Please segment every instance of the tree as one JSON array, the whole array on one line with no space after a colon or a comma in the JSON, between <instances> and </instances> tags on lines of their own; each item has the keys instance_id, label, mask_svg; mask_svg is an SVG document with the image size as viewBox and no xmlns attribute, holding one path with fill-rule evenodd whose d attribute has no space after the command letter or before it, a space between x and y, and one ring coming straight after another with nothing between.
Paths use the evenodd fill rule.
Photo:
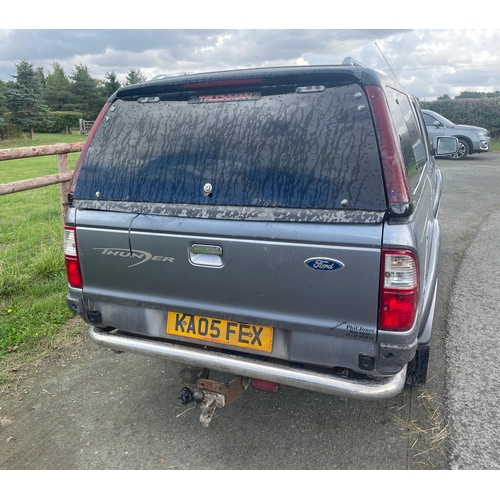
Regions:
<instances>
[{"instance_id":1,"label":"tree","mask_svg":"<svg viewBox=\"0 0 500 500\"><path fill-rule=\"evenodd\" d=\"M63 111L71 100L71 94L70 90L71 84L62 67L59 62L55 61L52 64L53 71L46 78L46 83L43 96L46 103L49 107L51 111Z\"/></svg>"},{"instance_id":2,"label":"tree","mask_svg":"<svg viewBox=\"0 0 500 500\"><path fill-rule=\"evenodd\" d=\"M6 88L6 84L1 79L0 82L0 120L1 120L3 116L8 110L7 105Z\"/></svg>"},{"instance_id":3,"label":"tree","mask_svg":"<svg viewBox=\"0 0 500 500\"><path fill-rule=\"evenodd\" d=\"M146 77L140 70L136 70L132 69L127 73L126 78L125 86L141 83L145 82L147 78Z\"/></svg>"},{"instance_id":4,"label":"tree","mask_svg":"<svg viewBox=\"0 0 500 500\"><path fill-rule=\"evenodd\" d=\"M69 79L71 80L70 91L71 92L70 103L64 108L67 109L81 111L84 119L89 120L94 120L98 115L107 100L103 95L99 86L102 82L91 77L88 66L81 64L75 65L75 69Z\"/></svg>"},{"instance_id":5,"label":"tree","mask_svg":"<svg viewBox=\"0 0 500 500\"><path fill-rule=\"evenodd\" d=\"M105 75L105 79L103 82L104 87L104 91L106 98L107 98L113 94L121 87L121 83L117 80L117 76L115 72L112 71L111 73L107 72Z\"/></svg>"},{"instance_id":6,"label":"tree","mask_svg":"<svg viewBox=\"0 0 500 500\"><path fill-rule=\"evenodd\" d=\"M437 99L438 100L448 100L452 98L447 94L443 94L442 96L438 96Z\"/></svg>"},{"instance_id":7,"label":"tree","mask_svg":"<svg viewBox=\"0 0 500 500\"><path fill-rule=\"evenodd\" d=\"M45 88L46 80L46 78L44 74L44 70L43 67L39 66L41 67L36 68L36 74L42 86L42 88Z\"/></svg>"},{"instance_id":8,"label":"tree","mask_svg":"<svg viewBox=\"0 0 500 500\"><path fill-rule=\"evenodd\" d=\"M12 76L15 80L14 84L7 87L6 91L10 109L12 113L12 122L19 125L24 129L30 131L31 139L34 139L34 127L45 123L48 118L49 109L43 100L42 94L43 88L39 76L34 68L34 64L23 58L19 63L16 63L17 74Z\"/></svg>"},{"instance_id":9,"label":"tree","mask_svg":"<svg viewBox=\"0 0 500 500\"><path fill-rule=\"evenodd\" d=\"M7 106L6 87L5 83L1 80L0 81L0 127L3 127L5 123L4 119L4 115L8 110Z\"/></svg>"}]
</instances>

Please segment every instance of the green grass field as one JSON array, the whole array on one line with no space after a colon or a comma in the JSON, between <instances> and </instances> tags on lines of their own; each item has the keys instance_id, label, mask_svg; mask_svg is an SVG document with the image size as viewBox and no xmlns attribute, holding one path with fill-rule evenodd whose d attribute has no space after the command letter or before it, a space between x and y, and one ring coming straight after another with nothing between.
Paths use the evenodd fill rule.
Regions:
<instances>
[{"instance_id":1,"label":"green grass field","mask_svg":"<svg viewBox=\"0 0 500 500\"><path fill-rule=\"evenodd\" d=\"M67 286L62 249L62 230L63 224L60 205L59 184L14 194L0 196L0 364L11 353L28 350L54 335L72 316L65 302ZM57 173L56 156L0 161L0 184ZM0 141L0 149L13 148L37 145L49 145L64 142L82 142L86 137L78 135L37 134L34 141L26 140ZM79 153L69 155L70 171L75 166ZM0 381L5 377L0 371Z\"/></svg>"}]
</instances>

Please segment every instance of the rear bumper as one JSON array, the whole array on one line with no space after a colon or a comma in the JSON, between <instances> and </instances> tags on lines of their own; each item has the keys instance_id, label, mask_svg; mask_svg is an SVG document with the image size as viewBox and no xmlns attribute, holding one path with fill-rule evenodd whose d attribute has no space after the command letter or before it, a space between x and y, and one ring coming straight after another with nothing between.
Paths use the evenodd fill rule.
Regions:
<instances>
[{"instance_id":1,"label":"rear bumper","mask_svg":"<svg viewBox=\"0 0 500 500\"><path fill-rule=\"evenodd\" d=\"M190 365L202 367L217 371L266 380L303 389L344 397L363 400L375 400L391 398L401 392L405 384L406 372L406 367L400 372L393 376L376 379L358 380L349 380L341 377L273 363L244 358L233 355L209 351L152 340L129 337L114 333L108 333L92 325L89 330L89 338L101 346L131 353L140 354Z\"/></svg>"}]
</instances>

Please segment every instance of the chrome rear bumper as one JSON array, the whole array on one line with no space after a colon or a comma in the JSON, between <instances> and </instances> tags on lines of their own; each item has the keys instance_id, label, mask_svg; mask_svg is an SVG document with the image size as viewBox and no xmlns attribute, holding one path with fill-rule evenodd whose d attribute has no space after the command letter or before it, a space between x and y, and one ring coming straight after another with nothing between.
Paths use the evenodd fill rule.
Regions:
<instances>
[{"instance_id":1,"label":"chrome rear bumper","mask_svg":"<svg viewBox=\"0 0 500 500\"><path fill-rule=\"evenodd\" d=\"M273 363L244 358L233 355L202 350L197 348L176 345L148 339L142 339L130 337L114 333L108 333L93 326L89 330L89 338L99 345L107 348L169 360L189 365L202 367L217 371L266 380L303 389L344 397L363 400L374 400L391 398L401 392L405 384L406 372L406 367L396 375L384 378L365 380L349 380L341 377Z\"/></svg>"}]
</instances>

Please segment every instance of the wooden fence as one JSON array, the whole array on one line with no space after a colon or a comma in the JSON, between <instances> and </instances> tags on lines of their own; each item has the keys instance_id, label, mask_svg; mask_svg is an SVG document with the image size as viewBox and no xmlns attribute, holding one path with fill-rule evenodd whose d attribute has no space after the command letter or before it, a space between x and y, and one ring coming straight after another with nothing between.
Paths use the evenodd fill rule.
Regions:
<instances>
[{"instance_id":1,"label":"wooden fence","mask_svg":"<svg viewBox=\"0 0 500 500\"><path fill-rule=\"evenodd\" d=\"M62 216L64 221L68 205L68 190L72 175L68 167L68 153L82 152L84 142L66 143L44 146L38 146L7 149L0 150L0 161L42 156L57 155L57 161L58 173L41 177L11 182L4 184L0 184L0 196L55 184L60 184L60 195L62 211Z\"/></svg>"},{"instance_id":2,"label":"wooden fence","mask_svg":"<svg viewBox=\"0 0 500 500\"><path fill-rule=\"evenodd\" d=\"M95 122L96 121L89 121L81 119L79 121L79 130L80 134L84 135L88 135L91 129Z\"/></svg>"}]
</instances>

